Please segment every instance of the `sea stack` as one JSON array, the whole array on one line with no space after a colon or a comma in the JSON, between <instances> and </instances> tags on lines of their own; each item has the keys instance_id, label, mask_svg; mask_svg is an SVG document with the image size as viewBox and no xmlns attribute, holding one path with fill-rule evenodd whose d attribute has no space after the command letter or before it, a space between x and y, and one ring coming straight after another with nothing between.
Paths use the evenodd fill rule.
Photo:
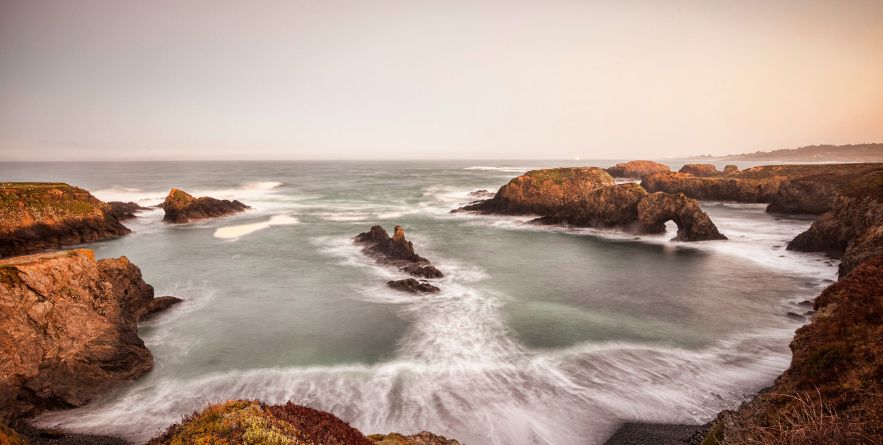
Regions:
<instances>
[{"instance_id":1,"label":"sea stack","mask_svg":"<svg viewBox=\"0 0 883 445\"><path fill-rule=\"evenodd\" d=\"M223 216L241 212L249 208L248 206L236 200L220 200L210 197L203 197L195 198L189 194L177 188L172 188L162 205L165 215L162 221L178 224L204 219Z\"/></svg>"},{"instance_id":2,"label":"sea stack","mask_svg":"<svg viewBox=\"0 0 883 445\"><path fill-rule=\"evenodd\" d=\"M63 183L8 183L0 183L0 257L29 254L45 250L117 237L130 233L130 230L121 224L109 205L92 196L88 191Z\"/></svg>"},{"instance_id":3,"label":"sea stack","mask_svg":"<svg viewBox=\"0 0 883 445\"><path fill-rule=\"evenodd\" d=\"M405 239L404 228L398 225L394 227L394 232L391 238L381 225L375 225L367 232L361 233L354 238L355 243L364 245L362 251L381 263L395 267L401 271L416 277L431 279L443 277L443 273L428 260L415 253L412 243ZM412 279L389 281L388 286L394 289L418 293L431 293L438 292L438 288L425 281L419 281Z\"/></svg>"}]
</instances>

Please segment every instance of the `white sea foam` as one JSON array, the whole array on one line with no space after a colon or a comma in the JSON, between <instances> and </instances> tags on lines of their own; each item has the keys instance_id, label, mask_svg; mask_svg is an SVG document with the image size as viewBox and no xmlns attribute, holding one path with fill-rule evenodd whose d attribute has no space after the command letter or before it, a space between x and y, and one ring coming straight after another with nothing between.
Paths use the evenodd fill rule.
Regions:
<instances>
[{"instance_id":1,"label":"white sea foam","mask_svg":"<svg viewBox=\"0 0 883 445\"><path fill-rule=\"evenodd\" d=\"M283 182L273 181L266 181L262 182L252 182L244 184L243 188L247 190L271 190L279 187L283 185Z\"/></svg>"},{"instance_id":2,"label":"white sea foam","mask_svg":"<svg viewBox=\"0 0 883 445\"><path fill-rule=\"evenodd\" d=\"M243 224L221 227L215 230L214 237L222 239L237 239L243 236L274 226L299 224L299 219L286 215L275 215L268 219L269 220L253 223Z\"/></svg>"},{"instance_id":3,"label":"white sea foam","mask_svg":"<svg viewBox=\"0 0 883 445\"><path fill-rule=\"evenodd\" d=\"M524 173L534 168L529 167L507 166L503 166L499 167L495 166L471 166L469 167L465 167L464 170L492 171L512 173Z\"/></svg>"}]
</instances>

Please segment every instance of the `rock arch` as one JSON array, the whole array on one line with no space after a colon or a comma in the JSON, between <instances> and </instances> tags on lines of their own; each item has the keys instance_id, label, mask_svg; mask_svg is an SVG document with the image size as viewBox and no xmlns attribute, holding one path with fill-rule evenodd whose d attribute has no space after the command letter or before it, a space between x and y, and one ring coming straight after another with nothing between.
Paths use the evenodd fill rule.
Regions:
<instances>
[{"instance_id":1,"label":"rock arch","mask_svg":"<svg viewBox=\"0 0 883 445\"><path fill-rule=\"evenodd\" d=\"M665 222L674 221L678 228L676 240L685 241L718 240L727 238L721 234L706 213L701 210L697 201L687 197L682 193L672 194L657 192L645 196L637 205L637 230L646 233L661 233L665 231Z\"/></svg>"}]
</instances>

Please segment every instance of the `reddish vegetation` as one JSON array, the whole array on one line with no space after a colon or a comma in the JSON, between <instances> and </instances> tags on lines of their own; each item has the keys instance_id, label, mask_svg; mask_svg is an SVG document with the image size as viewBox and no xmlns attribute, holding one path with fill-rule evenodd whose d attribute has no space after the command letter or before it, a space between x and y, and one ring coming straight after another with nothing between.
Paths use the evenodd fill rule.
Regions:
<instances>
[{"instance_id":1,"label":"reddish vegetation","mask_svg":"<svg viewBox=\"0 0 883 445\"><path fill-rule=\"evenodd\" d=\"M165 213L163 221L173 223L185 223L197 220L215 217L225 216L231 214L241 212L249 208L248 206L238 201L220 200L209 197L202 197L196 198L181 190L173 188L162 205L162 207Z\"/></svg>"},{"instance_id":2,"label":"reddish vegetation","mask_svg":"<svg viewBox=\"0 0 883 445\"><path fill-rule=\"evenodd\" d=\"M113 214L110 207L94 197L85 190L62 183L0 183L0 257L27 254L49 249L56 249L66 245L80 244L124 235L130 232Z\"/></svg>"},{"instance_id":3,"label":"reddish vegetation","mask_svg":"<svg viewBox=\"0 0 883 445\"><path fill-rule=\"evenodd\" d=\"M811 323L798 330L791 344L793 354L791 366L776 381L772 388L736 410L722 413L705 443L750 444L870 444L883 437L883 312L883 256L878 256L863 263L836 283L828 287L815 301L815 314Z\"/></svg>"}]
</instances>

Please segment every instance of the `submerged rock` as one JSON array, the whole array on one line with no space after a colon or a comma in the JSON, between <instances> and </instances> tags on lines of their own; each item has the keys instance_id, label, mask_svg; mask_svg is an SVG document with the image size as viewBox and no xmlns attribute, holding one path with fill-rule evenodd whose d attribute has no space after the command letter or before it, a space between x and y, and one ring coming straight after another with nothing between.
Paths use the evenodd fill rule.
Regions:
<instances>
[{"instance_id":1,"label":"submerged rock","mask_svg":"<svg viewBox=\"0 0 883 445\"><path fill-rule=\"evenodd\" d=\"M667 165L652 161L644 160L635 160L624 163L618 163L610 168L604 169L613 177L625 178L640 179L649 174L661 172L668 172L671 170Z\"/></svg>"},{"instance_id":2,"label":"submerged rock","mask_svg":"<svg viewBox=\"0 0 883 445\"><path fill-rule=\"evenodd\" d=\"M148 208L140 206L140 205L134 202L128 202L112 201L107 203L110 208L110 212L119 220L131 219L136 217L136 213L145 210L149 210Z\"/></svg>"},{"instance_id":3,"label":"submerged rock","mask_svg":"<svg viewBox=\"0 0 883 445\"><path fill-rule=\"evenodd\" d=\"M367 232L361 233L354 238L355 242L364 245L363 252L382 263L394 266L411 275L428 278L439 278L444 275L426 259L416 254L412 243L406 240L404 230L401 226L395 226L394 233L391 238L381 225L375 225Z\"/></svg>"},{"instance_id":4,"label":"submerged rock","mask_svg":"<svg viewBox=\"0 0 883 445\"><path fill-rule=\"evenodd\" d=\"M236 200L220 200L209 197L202 197L196 198L181 190L173 188L163 203L162 207L165 213L163 221L171 223L185 223L202 219L224 216L244 211L250 207Z\"/></svg>"},{"instance_id":5,"label":"submerged rock","mask_svg":"<svg viewBox=\"0 0 883 445\"><path fill-rule=\"evenodd\" d=\"M440 291L439 288L425 281L419 281L413 278L401 279L403 280L388 281L387 286L394 289L417 294L426 293L436 293Z\"/></svg>"},{"instance_id":6,"label":"submerged rock","mask_svg":"<svg viewBox=\"0 0 883 445\"><path fill-rule=\"evenodd\" d=\"M137 334L137 321L163 304L155 301L152 287L144 282L139 269L124 257L96 261L90 249L75 250L24 256L0 260L0 419L7 420L49 409L80 406L97 396L112 383L134 379L150 370L153 363L151 354Z\"/></svg>"},{"instance_id":7,"label":"submerged rock","mask_svg":"<svg viewBox=\"0 0 883 445\"><path fill-rule=\"evenodd\" d=\"M20 255L116 237L130 233L129 229L121 224L109 205L93 197L88 191L62 183L0 183L0 257Z\"/></svg>"}]
</instances>

